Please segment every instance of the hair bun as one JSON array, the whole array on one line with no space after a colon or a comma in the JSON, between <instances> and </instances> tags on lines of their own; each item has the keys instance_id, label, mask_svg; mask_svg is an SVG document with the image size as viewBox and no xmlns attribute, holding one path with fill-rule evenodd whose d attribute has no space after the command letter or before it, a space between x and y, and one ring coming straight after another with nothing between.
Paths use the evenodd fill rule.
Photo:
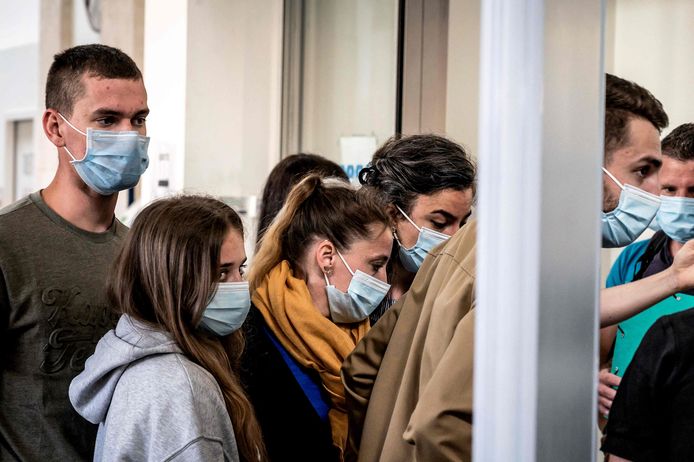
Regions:
<instances>
[{"instance_id":1,"label":"hair bun","mask_svg":"<svg viewBox=\"0 0 694 462\"><path fill-rule=\"evenodd\" d=\"M358 179L361 185L373 185L377 173L374 167L370 164L365 167L361 169L358 175Z\"/></svg>"}]
</instances>

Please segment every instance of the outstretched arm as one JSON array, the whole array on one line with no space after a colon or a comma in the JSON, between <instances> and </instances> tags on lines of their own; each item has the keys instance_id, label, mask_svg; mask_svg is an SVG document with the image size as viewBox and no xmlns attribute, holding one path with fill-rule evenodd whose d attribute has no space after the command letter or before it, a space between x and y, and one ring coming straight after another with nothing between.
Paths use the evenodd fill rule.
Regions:
<instances>
[{"instance_id":1,"label":"outstretched arm","mask_svg":"<svg viewBox=\"0 0 694 462\"><path fill-rule=\"evenodd\" d=\"M647 308L676 293L694 287L694 240L686 243L675 256L672 265L667 269L651 276L634 282L601 290L600 297L600 315L601 327L613 325L631 317Z\"/></svg>"}]
</instances>

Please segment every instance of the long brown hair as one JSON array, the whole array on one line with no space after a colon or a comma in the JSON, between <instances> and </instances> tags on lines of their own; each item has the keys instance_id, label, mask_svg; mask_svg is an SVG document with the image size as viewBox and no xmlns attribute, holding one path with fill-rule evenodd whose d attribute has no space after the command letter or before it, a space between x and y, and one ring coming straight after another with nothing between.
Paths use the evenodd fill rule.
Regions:
<instances>
[{"instance_id":1,"label":"long brown hair","mask_svg":"<svg viewBox=\"0 0 694 462\"><path fill-rule=\"evenodd\" d=\"M260 429L252 407L234 371L238 368L243 348L244 340L240 330L220 339L197 329L203 312L216 289L220 267L221 244L230 231L240 232L243 237L243 227L240 218L229 206L213 198L200 196L179 196L154 202L141 211L135 220L109 278L108 295L111 304L122 313L159 327L170 333L185 355L213 375L220 387L232 422L240 455L246 461L266 460L266 456Z\"/></svg>"},{"instance_id":2,"label":"long brown hair","mask_svg":"<svg viewBox=\"0 0 694 462\"><path fill-rule=\"evenodd\" d=\"M376 197L364 190L358 190L348 183L337 179L322 178L314 173L306 177L291 190L284 205L266 232L262 239L248 276L252 293L261 284L264 277L281 261L287 260L294 269L301 259L308 245L316 238L323 238L332 242L339 251L347 250L356 239L366 239L374 235L373 225L381 225L379 231L391 224L385 209L385 205Z\"/></svg>"}]
</instances>

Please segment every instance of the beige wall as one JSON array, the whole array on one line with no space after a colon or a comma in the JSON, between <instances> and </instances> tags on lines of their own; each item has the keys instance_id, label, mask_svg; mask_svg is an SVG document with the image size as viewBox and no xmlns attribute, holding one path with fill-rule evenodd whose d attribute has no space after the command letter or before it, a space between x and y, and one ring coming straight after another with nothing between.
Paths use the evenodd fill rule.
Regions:
<instances>
[{"instance_id":1,"label":"beige wall","mask_svg":"<svg viewBox=\"0 0 694 462\"><path fill-rule=\"evenodd\" d=\"M340 137L359 135L375 136L379 145L395 132L395 107L397 40L397 0L312 0L305 3L305 39L302 136L302 150L324 155L340 163Z\"/></svg>"},{"instance_id":2,"label":"beige wall","mask_svg":"<svg viewBox=\"0 0 694 462\"><path fill-rule=\"evenodd\" d=\"M279 159L282 15L283 8L281 0L243 1L216 0L190 2L188 10L188 57L187 72L185 170L184 187L219 195L233 196L258 194L270 170Z\"/></svg>"},{"instance_id":3,"label":"beige wall","mask_svg":"<svg viewBox=\"0 0 694 462\"><path fill-rule=\"evenodd\" d=\"M448 41L448 66L446 108L446 135L464 146L473 157L477 157L479 96L480 22L480 0L450 0L449 10Z\"/></svg>"}]
</instances>

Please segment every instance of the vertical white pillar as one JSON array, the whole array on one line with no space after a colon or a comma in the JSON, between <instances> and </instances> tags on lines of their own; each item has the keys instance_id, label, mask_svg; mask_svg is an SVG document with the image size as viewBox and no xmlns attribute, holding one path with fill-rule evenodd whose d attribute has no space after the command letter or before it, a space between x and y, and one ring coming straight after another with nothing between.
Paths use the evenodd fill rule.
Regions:
<instances>
[{"instance_id":1,"label":"vertical white pillar","mask_svg":"<svg viewBox=\"0 0 694 462\"><path fill-rule=\"evenodd\" d=\"M592 461L595 456L597 345L597 307L599 227L603 125L602 0L575 2L568 0L483 0L482 4L481 45L479 171L478 293L475 357L474 457L476 461Z\"/></svg>"}]
</instances>

